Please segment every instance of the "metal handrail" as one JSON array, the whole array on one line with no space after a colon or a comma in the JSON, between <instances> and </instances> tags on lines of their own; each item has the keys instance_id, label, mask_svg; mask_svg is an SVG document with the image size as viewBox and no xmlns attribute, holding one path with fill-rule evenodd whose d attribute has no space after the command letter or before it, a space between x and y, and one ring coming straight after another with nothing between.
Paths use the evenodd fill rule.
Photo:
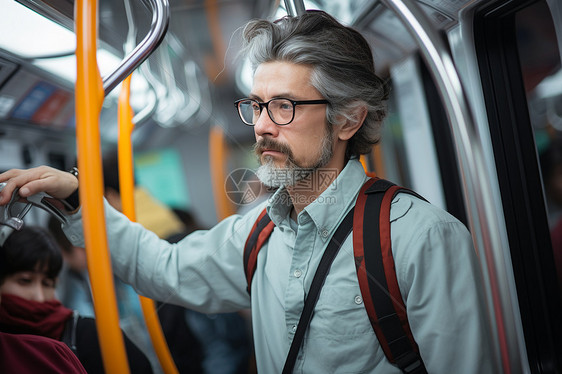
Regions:
<instances>
[{"instance_id":1,"label":"metal handrail","mask_svg":"<svg viewBox=\"0 0 562 374\"><path fill-rule=\"evenodd\" d=\"M137 129L147 122L156 111L156 108L158 104L158 99L154 88L149 81L149 91L150 95L148 103L144 106L142 110L135 114L132 121Z\"/></svg>"},{"instance_id":2,"label":"metal handrail","mask_svg":"<svg viewBox=\"0 0 562 374\"><path fill-rule=\"evenodd\" d=\"M150 60L145 61L147 62L140 66L140 70L147 82L154 95L154 100L151 100L149 104L142 110L133 117L133 122L137 127L147 120L156 113L160 100L159 92L163 89L163 86L158 80L152 73L150 67Z\"/></svg>"},{"instance_id":3,"label":"metal handrail","mask_svg":"<svg viewBox=\"0 0 562 374\"><path fill-rule=\"evenodd\" d=\"M500 235L502 225L493 206L494 194L491 188L486 182L488 178L482 142L477 130L459 77L448 49L438 31L432 26L431 22L415 2L398 0L381 0L382 3L396 14L416 42L436 84L446 111L455 143L458 163L463 185L465 202L471 230L482 268L486 275L489 286L488 299L491 304L489 314L495 318L491 322L496 324L496 342L499 348L504 373L519 371L517 362L511 358L518 357L520 350L517 339L510 332L515 331L512 305L517 305L517 300L510 299L510 293L500 293L504 289L511 289L511 284L499 274L505 274L505 265L495 261L494 248L502 248L502 241Z\"/></svg>"},{"instance_id":4,"label":"metal handrail","mask_svg":"<svg viewBox=\"0 0 562 374\"><path fill-rule=\"evenodd\" d=\"M165 93L164 98L160 97L160 103L165 105L159 105L156 111L155 119L162 127L169 128L177 126L175 122L176 113L183 104L184 106L184 95L177 86L174 75L174 71L171 58L167 49L159 49L160 70L164 83L161 87L165 88ZM169 46L167 39L166 40L166 46Z\"/></svg>"},{"instance_id":5,"label":"metal handrail","mask_svg":"<svg viewBox=\"0 0 562 374\"><path fill-rule=\"evenodd\" d=\"M182 125L185 126L188 122L201 108L202 99L201 90L197 77L196 64L194 61L186 61L184 64L184 72L188 91L185 94L185 104L183 108L179 110L177 117L178 122Z\"/></svg>"},{"instance_id":6,"label":"metal handrail","mask_svg":"<svg viewBox=\"0 0 562 374\"><path fill-rule=\"evenodd\" d=\"M170 47L174 53L184 59L185 59L183 74L185 76L186 88L185 92L182 92L183 96L183 103L178 110L175 119L179 126L186 126L187 122L201 109L201 89L197 79L197 65L194 61L189 59L184 48L176 37L171 34L167 39Z\"/></svg>"},{"instance_id":7,"label":"metal handrail","mask_svg":"<svg viewBox=\"0 0 562 374\"><path fill-rule=\"evenodd\" d=\"M122 81L128 76L143 62L148 58L152 51L156 49L163 39L166 33L169 23L170 14L168 0L147 0L153 11L153 14L149 33L145 37L123 60L119 66L111 73L103 79L103 86L105 95L107 95Z\"/></svg>"},{"instance_id":8,"label":"metal handrail","mask_svg":"<svg viewBox=\"0 0 562 374\"><path fill-rule=\"evenodd\" d=\"M285 0L285 7L288 15L291 16L295 16L303 14L306 11L303 0Z\"/></svg>"}]
</instances>

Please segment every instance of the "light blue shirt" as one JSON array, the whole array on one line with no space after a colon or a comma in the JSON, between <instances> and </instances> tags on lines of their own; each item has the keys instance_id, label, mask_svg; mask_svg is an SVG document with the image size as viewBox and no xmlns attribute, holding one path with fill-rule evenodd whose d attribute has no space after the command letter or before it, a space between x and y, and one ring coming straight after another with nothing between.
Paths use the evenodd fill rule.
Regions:
<instances>
[{"instance_id":1,"label":"light blue shirt","mask_svg":"<svg viewBox=\"0 0 562 374\"><path fill-rule=\"evenodd\" d=\"M209 231L197 231L175 245L167 243L138 224L133 224L106 204L108 235L114 271L124 281L131 284L143 295L167 302L178 303L202 312L211 313L232 311L251 307L254 339L258 371L264 374L281 372L303 307L305 298L320 259L332 235L345 215L354 205L359 190L367 178L359 161L351 160L330 187L299 214L297 231L291 228L289 215L291 206L286 189L279 189L270 200L243 216L235 215L224 220ZM391 204L391 239L399 286L406 305L411 328L429 373L495 373L483 292L477 259L469 233L463 225L449 214L425 202L406 194L398 194ZM333 263L322 290L295 366L294 373L366 373L397 374L401 371L387 361L374 333L366 313L358 284L351 235L345 241ZM243 248L249 233L264 205L276 226L269 239L260 252L253 280L251 299L247 292L242 259ZM75 245L83 245L79 212L64 231Z\"/></svg>"}]
</instances>

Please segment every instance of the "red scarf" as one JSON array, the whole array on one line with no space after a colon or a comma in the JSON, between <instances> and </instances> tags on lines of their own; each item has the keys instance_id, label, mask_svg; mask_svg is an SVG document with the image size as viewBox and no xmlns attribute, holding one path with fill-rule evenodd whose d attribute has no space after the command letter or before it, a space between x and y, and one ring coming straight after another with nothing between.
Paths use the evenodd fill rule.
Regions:
<instances>
[{"instance_id":1,"label":"red scarf","mask_svg":"<svg viewBox=\"0 0 562 374\"><path fill-rule=\"evenodd\" d=\"M55 300L40 302L24 299L15 295L7 294L2 294L0 305L0 330L8 333L27 334L38 335L60 340L65 326L65 321L72 316L73 311L63 306L59 301Z\"/></svg>"}]
</instances>

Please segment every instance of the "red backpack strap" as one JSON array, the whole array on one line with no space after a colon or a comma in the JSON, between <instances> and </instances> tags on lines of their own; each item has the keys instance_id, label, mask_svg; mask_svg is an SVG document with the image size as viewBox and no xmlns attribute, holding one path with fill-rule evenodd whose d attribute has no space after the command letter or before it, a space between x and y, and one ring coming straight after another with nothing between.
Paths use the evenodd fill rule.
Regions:
<instances>
[{"instance_id":1,"label":"red backpack strap","mask_svg":"<svg viewBox=\"0 0 562 374\"><path fill-rule=\"evenodd\" d=\"M399 367L405 373L427 373L419 353L419 349L414 339L410 329L406 312L406 308L401 295L397 280L391 246L390 225L390 206L395 195L399 192L405 192L420 196L411 191L382 179L376 178L367 181L360 191L355 208L353 227L353 247L359 284L368 316L381 346L388 360Z\"/></svg>"},{"instance_id":2,"label":"red backpack strap","mask_svg":"<svg viewBox=\"0 0 562 374\"><path fill-rule=\"evenodd\" d=\"M254 224L249 235L245 245L243 258L244 262L244 268L247 281L247 291L250 293L252 278L256 269L258 252L269 237L275 225L268 215L266 209L264 209Z\"/></svg>"}]
</instances>

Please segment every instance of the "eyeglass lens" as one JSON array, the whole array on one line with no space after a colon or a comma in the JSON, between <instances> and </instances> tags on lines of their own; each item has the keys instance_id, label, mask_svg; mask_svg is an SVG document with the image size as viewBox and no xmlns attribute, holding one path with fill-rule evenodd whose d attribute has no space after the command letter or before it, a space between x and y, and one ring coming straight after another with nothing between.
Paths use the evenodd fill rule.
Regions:
<instances>
[{"instance_id":1,"label":"eyeglass lens","mask_svg":"<svg viewBox=\"0 0 562 374\"><path fill-rule=\"evenodd\" d=\"M288 124L292 120L294 111L293 104L290 100L279 98L281 99L273 99L264 105L267 109L270 117L272 121L279 125ZM245 100L238 103L239 112L244 122L255 125L257 122L261 113L260 104L254 100Z\"/></svg>"}]
</instances>

